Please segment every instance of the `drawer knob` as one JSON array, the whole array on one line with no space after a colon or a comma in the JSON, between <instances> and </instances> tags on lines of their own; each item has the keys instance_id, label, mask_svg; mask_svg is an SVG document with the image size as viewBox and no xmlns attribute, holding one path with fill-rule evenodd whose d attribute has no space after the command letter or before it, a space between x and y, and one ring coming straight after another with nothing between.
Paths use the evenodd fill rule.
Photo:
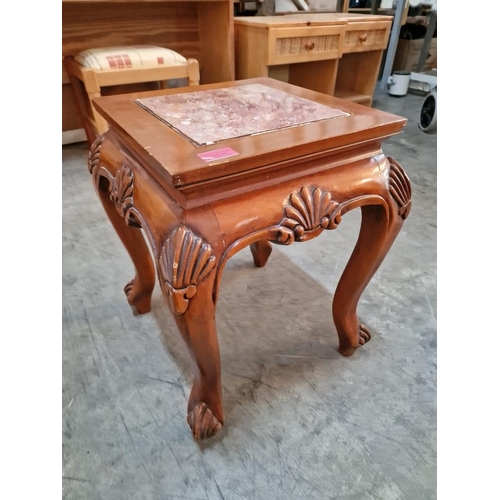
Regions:
<instances>
[{"instance_id":1,"label":"drawer knob","mask_svg":"<svg viewBox=\"0 0 500 500\"><path fill-rule=\"evenodd\" d=\"M308 42L307 42L305 46L307 50L312 50L314 48L315 44L314 42L310 41Z\"/></svg>"},{"instance_id":2,"label":"drawer knob","mask_svg":"<svg viewBox=\"0 0 500 500\"><path fill-rule=\"evenodd\" d=\"M362 33L364 34L359 35L359 40L362 42L366 41L368 37L368 34L366 33Z\"/></svg>"}]
</instances>

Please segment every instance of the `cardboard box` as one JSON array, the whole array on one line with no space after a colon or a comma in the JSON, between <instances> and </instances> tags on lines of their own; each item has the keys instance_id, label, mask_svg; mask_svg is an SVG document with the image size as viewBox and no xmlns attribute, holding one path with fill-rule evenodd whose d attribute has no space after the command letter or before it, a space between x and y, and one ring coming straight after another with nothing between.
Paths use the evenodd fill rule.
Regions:
<instances>
[{"instance_id":1,"label":"cardboard box","mask_svg":"<svg viewBox=\"0 0 500 500\"><path fill-rule=\"evenodd\" d=\"M394 61L393 66L393 71L407 71L416 72L418 61L419 61L423 45L424 39L412 40L399 39ZM432 69L437 69L437 38L432 38L427 55L427 58L421 71L428 71Z\"/></svg>"}]
</instances>

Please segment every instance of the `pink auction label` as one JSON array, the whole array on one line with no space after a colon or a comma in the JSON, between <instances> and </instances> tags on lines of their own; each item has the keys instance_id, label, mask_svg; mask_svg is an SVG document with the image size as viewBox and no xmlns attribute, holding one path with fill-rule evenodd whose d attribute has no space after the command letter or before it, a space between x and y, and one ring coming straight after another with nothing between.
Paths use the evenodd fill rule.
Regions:
<instances>
[{"instance_id":1,"label":"pink auction label","mask_svg":"<svg viewBox=\"0 0 500 500\"><path fill-rule=\"evenodd\" d=\"M197 154L200 158L207 162L212 161L218 160L233 156L240 154L229 147L224 148L218 149Z\"/></svg>"}]
</instances>

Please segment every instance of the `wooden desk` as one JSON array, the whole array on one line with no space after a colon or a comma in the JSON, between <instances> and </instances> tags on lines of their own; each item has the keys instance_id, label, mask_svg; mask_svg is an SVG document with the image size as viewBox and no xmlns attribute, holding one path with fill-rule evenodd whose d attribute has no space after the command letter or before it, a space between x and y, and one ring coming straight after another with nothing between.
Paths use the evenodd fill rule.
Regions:
<instances>
[{"instance_id":1,"label":"wooden desk","mask_svg":"<svg viewBox=\"0 0 500 500\"><path fill-rule=\"evenodd\" d=\"M298 85L313 90L371 106L384 50L387 46L392 22L392 16L386 16L340 13L303 13L277 16L237 17L234 20L235 32L236 79L240 79L267 76Z\"/></svg>"},{"instance_id":2,"label":"wooden desk","mask_svg":"<svg viewBox=\"0 0 500 500\"><path fill-rule=\"evenodd\" d=\"M341 224L344 213L361 207L362 221L358 240L333 297L333 318L339 339L339 352L348 357L370 339L369 329L359 322L356 311L359 298L389 250L411 208L411 186L400 164L382 154L382 141L401 131L407 119L271 79L263 78L222 84L98 98L93 103L111 127L90 149L88 167L104 209L130 255L136 270L135 277L124 287L129 303L140 313L149 312L156 273L161 289L194 362L194 381L187 408L187 419L196 440L213 436L224 423L219 352L215 320L215 311L223 267L235 253L250 245L256 267L264 266L271 252L271 243L282 245L305 242ZM142 233L148 238L153 253L152 257ZM263 334L256 323L254 335ZM309 299L304 295L304 308Z\"/></svg>"}]
</instances>

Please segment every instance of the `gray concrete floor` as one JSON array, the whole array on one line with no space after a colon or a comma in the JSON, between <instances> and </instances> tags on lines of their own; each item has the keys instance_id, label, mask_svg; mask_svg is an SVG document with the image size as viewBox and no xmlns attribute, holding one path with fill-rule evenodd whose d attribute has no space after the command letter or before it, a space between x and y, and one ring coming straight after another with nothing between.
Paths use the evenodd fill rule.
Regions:
<instances>
[{"instance_id":1,"label":"gray concrete floor","mask_svg":"<svg viewBox=\"0 0 500 500\"><path fill-rule=\"evenodd\" d=\"M411 94L399 99L378 92L374 106L409 118L403 133L386 142L384 152L400 162L412 180L413 209L390 252L360 300L358 314L372 330L373 340L349 359L337 353L338 342L331 316L331 297L357 237L360 212L347 213L337 231L326 231L312 242L275 248L265 269L254 268L248 248L231 258L223 274L217 319L222 362L226 425L214 439L200 445L193 441L186 420L186 406L191 380L189 357L157 287L153 296L153 311L134 317L122 289L134 273L132 264L96 197L86 165L86 144L63 145L63 322L62 407L63 499L218 500L258 499L429 500L436 498L436 136L423 133L416 127L423 97Z\"/></svg>"}]
</instances>

